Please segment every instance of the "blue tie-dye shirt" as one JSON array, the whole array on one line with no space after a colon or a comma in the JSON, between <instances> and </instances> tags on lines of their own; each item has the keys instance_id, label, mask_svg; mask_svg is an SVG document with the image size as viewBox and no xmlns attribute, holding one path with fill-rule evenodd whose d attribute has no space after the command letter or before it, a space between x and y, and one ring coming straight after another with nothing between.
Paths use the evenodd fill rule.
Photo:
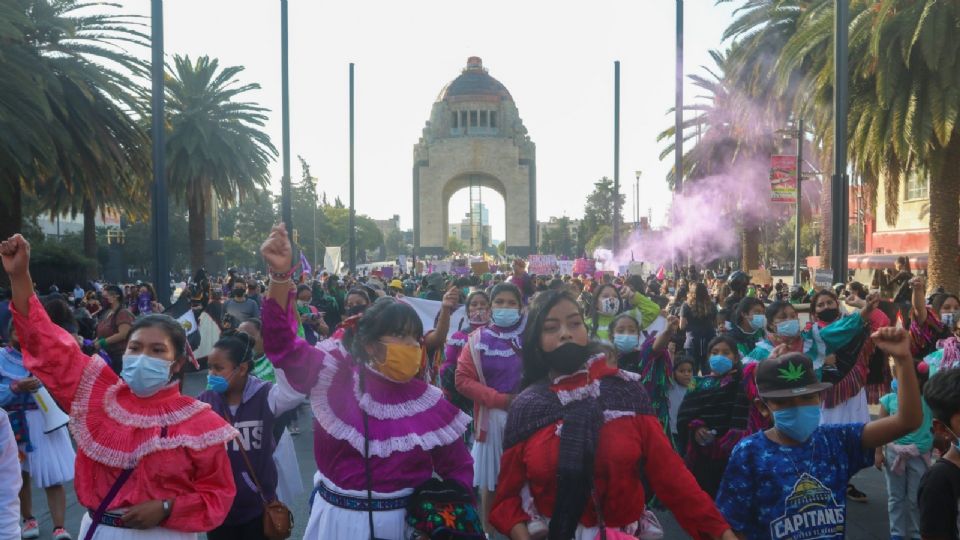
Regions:
<instances>
[{"instance_id":1,"label":"blue tie-dye shirt","mask_svg":"<svg viewBox=\"0 0 960 540\"><path fill-rule=\"evenodd\" d=\"M843 539L845 535L845 493L850 478L860 470L873 464L874 451L863 448L861 443L864 424L821 425L804 444L792 447L780 445L768 439L763 432L754 433L741 441L732 453L717 496L717 506L734 531L741 532L748 540L765 539L782 540Z\"/></svg>"}]
</instances>

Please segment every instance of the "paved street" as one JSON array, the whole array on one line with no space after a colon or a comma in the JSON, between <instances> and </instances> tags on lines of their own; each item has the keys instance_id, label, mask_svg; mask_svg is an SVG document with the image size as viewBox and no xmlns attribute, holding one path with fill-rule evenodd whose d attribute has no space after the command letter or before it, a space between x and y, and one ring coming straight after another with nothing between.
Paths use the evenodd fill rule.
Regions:
<instances>
[{"instance_id":1,"label":"paved street","mask_svg":"<svg viewBox=\"0 0 960 540\"><path fill-rule=\"evenodd\" d=\"M854 480L858 488L870 495L869 501L865 503L849 502L847 521L849 526L847 538L853 540L872 540L888 538L885 484L883 474L872 467L861 472ZM301 408L300 423L304 433L294 439L299 463L303 476L305 486L310 486L312 482L312 475L315 470L308 408ZM33 489L33 497L35 513L41 524L42 534L41 538L49 538L52 527L43 490ZM66 526L69 531L76 536L83 510L76 499L72 484L67 487L67 513ZM292 538L301 538L308 514L307 500L308 494L304 495L292 509L296 518L296 527ZM665 529L667 539L689 538L675 522L669 512L662 512L658 514ZM204 374L192 374L188 376L185 391L193 395L197 395L205 383L205 371Z\"/></svg>"}]
</instances>

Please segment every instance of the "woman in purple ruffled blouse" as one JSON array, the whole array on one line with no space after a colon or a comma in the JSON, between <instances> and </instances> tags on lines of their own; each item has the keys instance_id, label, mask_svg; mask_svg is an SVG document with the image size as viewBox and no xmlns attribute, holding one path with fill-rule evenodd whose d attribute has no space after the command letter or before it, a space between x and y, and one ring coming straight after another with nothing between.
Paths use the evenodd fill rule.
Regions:
<instances>
[{"instance_id":1,"label":"woman in purple ruffled blouse","mask_svg":"<svg viewBox=\"0 0 960 540\"><path fill-rule=\"evenodd\" d=\"M406 505L415 488L435 475L471 487L473 480L472 460L462 437L471 418L445 400L440 390L417 378L423 356L420 343L424 329L414 309L391 298L378 299L353 326L348 324L343 340L327 340L313 347L296 335L297 319L290 276L292 251L284 225L276 226L260 249L271 272L271 283L262 310L264 351L276 369L277 383L309 397L314 417L314 442L316 466L311 512L304 537L309 539L352 538L408 539L413 531L404 521Z\"/></svg>"}]
</instances>

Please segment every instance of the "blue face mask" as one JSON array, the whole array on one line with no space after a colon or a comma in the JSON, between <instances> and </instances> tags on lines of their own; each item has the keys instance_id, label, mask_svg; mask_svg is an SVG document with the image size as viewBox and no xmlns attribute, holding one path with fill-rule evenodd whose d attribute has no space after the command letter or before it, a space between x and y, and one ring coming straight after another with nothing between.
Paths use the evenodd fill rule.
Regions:
<instances>
[{"instance_id":1,"label":"blue face mask","mask_svg":"<svg viewBox=\"0 0 960 540\"><path fill-rule=\"evenodd\" d=\"M170 370L172 364L168 361L143 354L137 355L129 354L123 356L123 367L120 375L130 388L133 393L139 397L148 397L154 395L169 383L171 375Z\"/></svg>"},{"instance_id":2,"label":"blue face mask","mask_svg":"<svg viewBox=\"0 0 960 540\"><path fill-rule=\"evenodd\" d=\"M617 350L622 353L630 352L636 350L639 345L639 336L635 334L614 334L614 344Z\"/></svg>"},{"instance_id":3,"label":"blue face mask","mask_svg":"<svg viewBox=\"0 0 960 540\"><path fill-rule=\"evenodd\" d=\"M801 443L807 441L820 424L821 409L819 405L806 405L773 411L773 415L776 429L790 438Z\"/></svg>"},{"instance_id":4,"label":"blue face mask","mask_svg":"<svg viewBox=\"0 0 960 540\"><path fill-rule=\"evenodd\" d=\"M709 359L710 370L717 375L723 375L732 369L733 363L729 358L723 355L712 355Z\"/></svg>"},{"instance_id":5,"label":"blue face mask","mask_svg":"<svg viewBox=\"0 0 960 540\"><path fill-rule=\"evenodd\" d=\"M494 308L492 311L492 320L495 325L501 327L509 327L515 325L520 319L520 313L518 309L512 308Z\"/></svg>"},{"instance_id":6,"label":"blue face mask","mask_svg":"<svg viewBox=\"0 0 960 540\"><path fill-rule=\"evenodd\" d=\"M790 319L788 320L782 321L776 325L777 334L784 337L797 337L800 333L800 324L798 319Z\"/></svg>"},{"instance_id":7,"label":"blue face mask","mask_svg":"<svg viewBox=\"0 0 960 540\"><path fill-rule=\"evenodd\" d=\"M766 324L766 316L763 314L755 314L751 316L750 323L751 328L755 331L765 328Z\"/></svg>"},{"instance_id":8,"label":"blue face mask","mask_svg":"<svg viewBox=\"0 0 960 540\"><path fill-rule=\"evenodd\" d=\"M236 368L227 379L218 375L208 374L208 380L207 389L222 394L228 390L229 382L236 370Z\"/></svg>"},{"instance_id":9,"label":"blue face mask","mask_svg":"<svg viewBox=\"0 0 960 540\"><path fill-rule=\"evenodd\" d=\"M891 389L893 393L897 393L898 391L898 383L897 379L893 379L891 383Z\"/></svg>"}]
</instances>

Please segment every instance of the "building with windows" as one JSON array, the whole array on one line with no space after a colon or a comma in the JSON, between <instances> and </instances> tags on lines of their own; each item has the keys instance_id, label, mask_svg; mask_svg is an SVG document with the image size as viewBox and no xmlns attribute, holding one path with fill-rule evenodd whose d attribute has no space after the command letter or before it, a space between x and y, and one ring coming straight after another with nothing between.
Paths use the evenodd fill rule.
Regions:
<instances>
[{"instance_id":1,"label":"building with windows","mask_svg":"<svg viewBox=\"0 0 960 540\"><path fill-rule=\"evenodd\" d=\"M900 182L898 193L898 212L889 221L887 211L888 203L886 189L877 189L877 199L873 213L868 210L871 205L865 199L859 204L864 210L860 218L863 224L863 236L862 253L849 256L850 269L869 269L892 268L897 257L904 255L908 256L914 269L926 268L930 243L929 224L929 179L913 175ZM855 209L858 205L855 190L851 195L850 209ZM851 226L851 236L855 229Z\"/></svg>"}]
</instances>

